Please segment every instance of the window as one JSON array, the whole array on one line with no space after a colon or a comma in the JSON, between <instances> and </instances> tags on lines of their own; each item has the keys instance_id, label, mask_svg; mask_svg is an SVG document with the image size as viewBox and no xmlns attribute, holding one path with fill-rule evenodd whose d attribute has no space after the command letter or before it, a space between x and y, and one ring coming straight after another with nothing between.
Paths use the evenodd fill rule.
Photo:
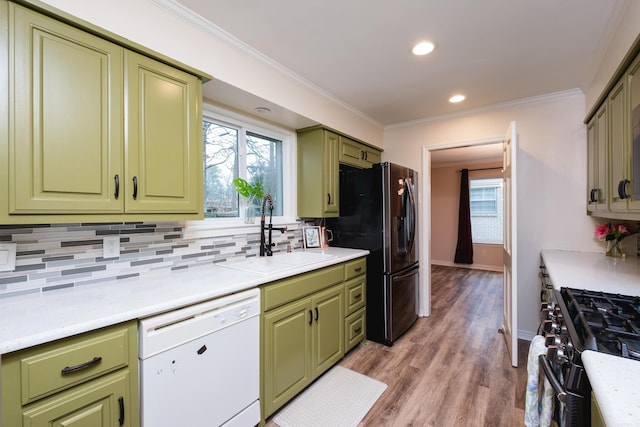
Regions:
<instances>
[{"instance_id":1,"label":"window","mask_svg":"<svg viewBox=\"0 0 640 427\"><path fill-rule=\"evenodd\" d=\"M470 179L470 205L472 236L474 243L484 243L501 244L503 241L503 203L502 178L492 178L490 179Z\"/></svg>"},{"instance_id":2,"label":"window","mask_svg":"<svg viewBox=\"0 0 640 427\"><path fill-rule=\"evenodd\" d=\"M253 121L249 118L229 113L223 115L216 111L205 109L203 121L204 170L204 216L221 225L242 224L246 213L247 199L238 195L233 184L233 179L237 177L243 178L251 184L261 182L265 194L271 194L274 204L273 216L295 220L292 207L295 202L295 184L287 181L296 181L286 177L295 177L295 165L291 162L295 155L293 134ZM253 200L252 204L259 208L262 200ZM259 209L254 209L254 216L260 215Z\"/></svg>"}]
</instances>

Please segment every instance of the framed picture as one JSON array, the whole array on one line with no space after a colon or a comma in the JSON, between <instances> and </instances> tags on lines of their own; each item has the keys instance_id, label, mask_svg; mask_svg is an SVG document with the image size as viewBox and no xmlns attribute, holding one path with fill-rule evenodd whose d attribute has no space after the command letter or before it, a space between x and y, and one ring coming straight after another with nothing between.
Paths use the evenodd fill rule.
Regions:
<instances>
[{"instance_id":1,"label":"framed picture","mask_svg":"<svg viewBox=\"0 0 640 427\"><path fill-rule=\"evenodd\" d=\"M320 227L316 226L312 226L310 227L304 227L303 232L304 248L321 248L320 231Z\"/></svg>"}]
</instances>

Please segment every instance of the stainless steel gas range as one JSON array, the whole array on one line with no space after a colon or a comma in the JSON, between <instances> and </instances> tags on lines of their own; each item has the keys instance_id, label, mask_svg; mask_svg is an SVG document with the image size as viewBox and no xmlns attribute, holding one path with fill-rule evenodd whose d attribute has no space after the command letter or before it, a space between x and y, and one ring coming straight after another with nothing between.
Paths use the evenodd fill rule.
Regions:
<instances>
[{"instance_id":1,"label":"stainless steel gas range","mask_svg":"<svg viewBox=\"0 0 640 427\"><path fill-rule=\"evenodd\" d=\"M630 360L640 361L640 275L640 260L635 258L626 260L612 260L602 254L575 253L559 251L543 251L541 273L542 281L541 298L542 302L541 321L538 333L545 336L547 352L539 357L540 365L555 391L553 418L560 427L588 426L591 422L591 396L592 388L582 360L583 353L588 350L615 358L620 357Z\"/></svg>"},{"instance_id":2,"label":"stainless steel gas range","mask_svg":"<svg viewBox=\"0 0 640 427\"><path fill-rule=\"evenodd\" d=\"M547 353L540 356L540 364L557 397L554 414L554 418L559 425L569 427L590 425L591 403L591 387L581 359L582 354L586 349L622 357L640 360L640 297L563 287L559 290L550 291L550 300L542 305L539 334L546 337Z\"/></svg>"}]
</instances>

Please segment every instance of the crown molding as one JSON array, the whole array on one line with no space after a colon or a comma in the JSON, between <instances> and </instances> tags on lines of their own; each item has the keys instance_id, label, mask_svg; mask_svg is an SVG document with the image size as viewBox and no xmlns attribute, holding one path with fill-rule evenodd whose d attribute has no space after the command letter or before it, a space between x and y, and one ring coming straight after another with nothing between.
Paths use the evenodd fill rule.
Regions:
<instances>
[{"instance_id":1,"label":"crown molding","mask_svg":"<svg viewBox=\"0 0 640 427\"><path fill-rule=\"evenodd\" d=\"M384 126L385 130L428 123L448 119L473 115L484 112L498 110L519 105L534 104L581 95L585 94L578 88L564 91L560 91L542 95L519 99L472 109L461 111L460 112L437 115L415 120Z\"/></svg>"},{"instance_id":2,"label":"crown molding","mask_svg":"<svg viewBox=\"0 0 640 427\"><path fill-rule=\"evenodd\" d=\"M341 107L346 109L370 123L381 128L385 127L384 125L355 108L292 71L234 36L223 29L174 0L149 0L150 2L167 11L178 18L203 31L215 38L224 42L234 48L268 66L284 76L289 80L316 93Z\"/></svg>"}]
</instances>

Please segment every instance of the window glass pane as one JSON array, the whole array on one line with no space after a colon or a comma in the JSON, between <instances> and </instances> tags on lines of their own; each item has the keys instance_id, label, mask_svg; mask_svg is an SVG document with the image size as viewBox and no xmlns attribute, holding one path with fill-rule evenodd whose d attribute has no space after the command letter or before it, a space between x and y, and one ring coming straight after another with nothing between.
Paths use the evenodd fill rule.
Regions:
<instances>
[{"instance_id":1,"label":"window glass pane","mask_svg":"<svg viewBox=\"0 0 640 427\"><path fill-rule=\"evenodd\" d=\"M247 146L247 179L249 183L261 182L263 186L265 194L270 194L273 200L274 207L273 216L279 216L283 215L282 155L282 142L278 140L270 138L249 132L247 132L246 140ZM258 200L254 202L259 206L262 202Z\"/></svg>"},{"instance_id":2,"label":"window glass pane","mask_svg":"<svg viewBox=\"0 0 640 427\"><path fill-rule=\"evenodd\" d=\"M472 236L473 241L479 243L492 243L499 244L503 242L503 202L502 179L470 179L470 208L471 214Z\"/></svg>"},{"instance_id":3,"label":"window glass pane","mask_svg":"<svg viewBox=\"0 0 640 427\"><path fill-rule=\"evenodd\" d=\"M204 152L204 191L205 217L239 217L238 196L233 185L233 179L238 176L237 154L238 146L238 130L205 120L203 124Z\"/></svg>"}]
</instances>

